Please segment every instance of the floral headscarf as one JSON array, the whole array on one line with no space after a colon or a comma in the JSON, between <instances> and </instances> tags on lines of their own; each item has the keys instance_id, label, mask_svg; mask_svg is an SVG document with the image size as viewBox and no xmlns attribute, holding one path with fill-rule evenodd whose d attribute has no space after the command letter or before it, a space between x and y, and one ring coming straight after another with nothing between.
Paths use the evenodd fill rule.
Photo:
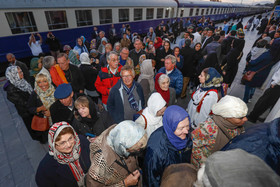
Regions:
<instances>
[{"instance_id":1,"label":"floral headscarf","mask_svg":"<svg viewBox=\"0 0 280 187\"><path fill-rule=\"evenodd\" d=\"M54 158L58 163L63 164L67 164L70 168L78 184L78 186L84 186L84 179L85 175L81 167L79 162L79 158L81 153L80 140L77 134L73 128L66 122L59 122L54 124L50 127L48 135L49 149L49 154L54 157ZM60 133L65 127L70 127L73 131L74 132L74 136L75 144L71 153L68 154L59 152L55 147L55 141L57 137Z\"/></svg>"},{"instance_id":2,"label":"floral headscarf","mask_svg":"<svg viewBox=\"0 0 280 187\"><path fill-rule=\"evenodd\" d=\"M11 66L7 68L5 75L8 81L9 79L10 83L14 85L14 86L22 91L27 92L30 94L32 93L33 89L29 83L23 78L24 79L20 79L18 72L18 68L20 68L17 66Z\"/></svg>"},{"instance_id":3,"label":"floral headscarf","mask_svg":"<svg viewBox=\"0 0 280 187\"><path fill-rule=\"evenodd\" d=\"M40 99L45 107L47 108L45 109L49 109L51 105L55 102L54 93L55 89L53 85L52 86L52 82L50 76L46 75L46 74L40 73L39 75L38 73L35 79L35 90L37 94L40 98ZM40 74L41 74L45 75L46 80L47 79L49 86L49 88L45 91L44 91L39 87L37 83L38 79L38 78Z\"/></svg>"},{"instance_id":4,"label":"floral headscarf","mask_svg":"<svg viewBox=\"0 0 280 187\"><path fill-rule=\"evenodd\" d=\"M222 81L223 83L223 78L218 72L215 68L209 67L208 73L206 74L206 78L205 83L201 84L201 89L205 91L207 91L214 88L221 87Z\"/></svg>"}]
</instances>

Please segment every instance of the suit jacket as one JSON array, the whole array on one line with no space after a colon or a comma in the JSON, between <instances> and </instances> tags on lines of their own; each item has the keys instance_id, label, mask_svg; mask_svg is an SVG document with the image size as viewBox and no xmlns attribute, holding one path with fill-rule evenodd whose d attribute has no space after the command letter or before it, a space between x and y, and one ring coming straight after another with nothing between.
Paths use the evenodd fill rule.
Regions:
<instances>
[{"instance_id":1,"label":"suit jacket","mask_svg":"<svg viewBox=\"0 0 280 187\"><path fill-rule=\"evenodd\" d=\"M204 49L207 45L208 44L212 42L213 40L213 36L212 36L208 38L206 37L202 43L202 49Z\"/></svg>"}]
</instances>

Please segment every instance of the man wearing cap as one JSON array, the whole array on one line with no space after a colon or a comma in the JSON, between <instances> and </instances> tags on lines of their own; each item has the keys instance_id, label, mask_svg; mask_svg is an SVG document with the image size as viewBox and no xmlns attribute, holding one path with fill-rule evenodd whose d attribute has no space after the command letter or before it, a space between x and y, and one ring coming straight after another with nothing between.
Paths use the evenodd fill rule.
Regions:
<instances>
[{"instance_id":1,"label":"man wearing cap","mask_svg":"<svg viewBox=\"0 0 280 187\"><path fill-rule=\"evenodd\" d=\"M84 89L84 85L85 85L83 76L81 72L78 67L72 64L70 64L70 61L67 54L63 53L60 53L57 58L57 61L59 66L63 72L67 81L71 84L74 93L83 93Z\"/></svg>"},{"instance_id":2,"label":"man wearing cap","mask_svg":"<svg viewBox=\"0 0 280 187\"><path fill-rule=\"evenodd\" d=\"M73 111L74 113L74 103L73 96L74 94L72 88L70 84L63 83L57 87L54 93L54 96L57 100L51 105L50 110L52 121L54 123L65 121L71 124L71 123L74 118Z\"/></svg>"}]
</instances>

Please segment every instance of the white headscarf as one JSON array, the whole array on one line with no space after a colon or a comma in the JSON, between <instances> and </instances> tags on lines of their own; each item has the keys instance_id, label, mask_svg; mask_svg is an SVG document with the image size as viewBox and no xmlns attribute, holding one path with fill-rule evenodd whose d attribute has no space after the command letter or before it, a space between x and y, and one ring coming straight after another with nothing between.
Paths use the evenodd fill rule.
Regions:
<instances>
[{"instance_id":1,"label":"white headscarf","mask_svg":"<svg viewBox=\"0 0 280 187\"><path fill-rule=\"evenodd\" d=\"M80 58L80 60L81 64L85 64L90 65L90 61L88 53L85 52L81 53Z\"/></svg>"},{"instance_id":2,"label":"white headscarf","mask_svg":"<svg viewBox=\"0 0 280 187\"><path fill-rule=\"evenodd\" d=\"M248 108L244 101L243 101L239 98L233 96L227 95L222 98L221 98L219 102L213 105L212 110L212 112L216 115L222 116L224 118L241 118L246 116L248 111Z\"/></svg>"},{"instance_id":3,"label":"white headscarf","mask_svg":"<svg viewBox=\"0 0 280 187\"><path fill-rule=\"evenodd\" d=\"M130 153L125 150L128 149L135 145L145 134L145 130L134 122L130 120L125 120L117 125L114 129L111 130L107 138L108 145L120 156L123 156L128 157Z\"/></svg>"},{"instance_id":4,"label":"white headscarf","mask_svg":"<svg viewBox=\"0 0 280 187\"><path fill-rule=\"evenodd\" d=\"M149 83L150 89L150 91L153 91L155 87L154 78L154 73L152 65L152 61L151 59L147 59L143 61L140 65L140 69L141 73L137 81L139 84L142 79L147 79Z\"/></svg>"}]
</instances>

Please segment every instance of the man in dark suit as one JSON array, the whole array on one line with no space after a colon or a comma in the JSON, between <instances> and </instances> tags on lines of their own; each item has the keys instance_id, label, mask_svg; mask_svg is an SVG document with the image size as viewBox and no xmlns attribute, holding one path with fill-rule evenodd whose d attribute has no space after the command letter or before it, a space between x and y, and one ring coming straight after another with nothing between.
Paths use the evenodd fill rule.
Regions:
<instances>
[{"instance_id":1,"label":"man in dark suit","mask_svg":"<svg viewBox=\"0 0 280 187\"><path fill-rule=\"evenodd\" d=\"M30 82L30 75L27 67L26 64L17 60L16 59L14 55L15 54L10 53L9 52L6 56L7 61L9 62L9 66L19 66L21 69L24 75L24 79L28 82Z\"/></svg>"},{"instance_id":2,"label":"man in dark suit","mask_svg":"<svg viewBox=\"0 0 280 187\"><path fill-rule=\"evenodd\" d=\"M212 42L213 40L213 30L208 30L206 38L205 38L203 42L202 40L202 49L204 49L207 45L208 44Z\"/></svg>"},{"instance_id":3,"label":"man in dark suit","mask_svg":"<svg viewBox=\"0 0 280 187\"><path fill-rule=\"evenodd\" d=\"M92 35L92 39L96 39L97 40L99 36L99 32L97 27L95 27L94 26L93 31L91 35Z\"/></svg>"}]
</instances>

